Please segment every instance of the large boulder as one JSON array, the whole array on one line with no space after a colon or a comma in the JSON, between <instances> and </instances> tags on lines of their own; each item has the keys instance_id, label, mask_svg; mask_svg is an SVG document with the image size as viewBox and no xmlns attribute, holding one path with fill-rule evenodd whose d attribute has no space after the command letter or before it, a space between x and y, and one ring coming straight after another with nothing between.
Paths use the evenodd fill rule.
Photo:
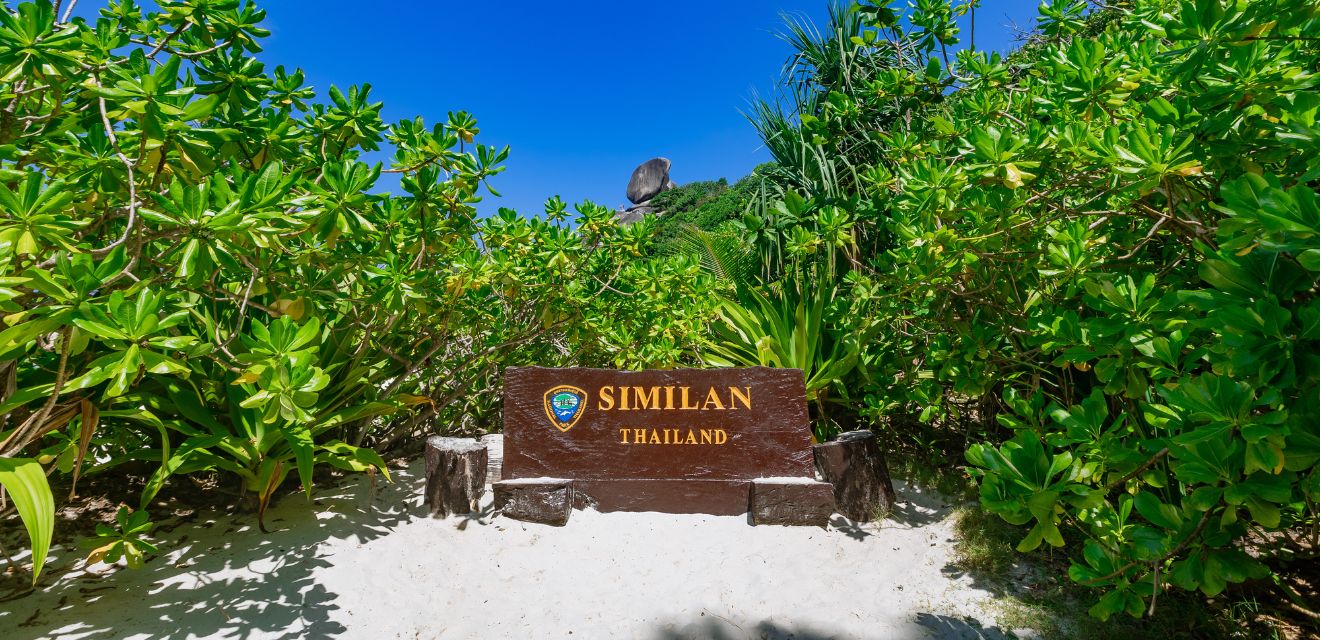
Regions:
<instances>
[{"instance_id":1,"label":"large boulder","mask_svg":"<svg viewBox=\"0 0 1320 640\"><path fill-rule=\"evenodd\" d=\"M668 179L672 161L666 158L654 158L639 165L632 174L628 185L626 194L629 201L635 204L646 202L666 189L673 188L673 183Z\"/></svg>"},{"instance_id":2,"label":"large boulder","mask_svg":"<svg viewBox=\"0 0 1320 640\"><path fill-rule=\"evenodd\" d=\"M659 214L659 209L651 205L649 200L629 207L619 207L615 213L616 219L622 224L632 224L641 221L646 214Z\"/></svg>"},{"instance_id":3,"label":"large boulder","mask_svg":"<svg viewBox=\"0 0 1320 640\"><path fill-rule=\"evenodd\" d=\"M615 217L620 224L626 225L630 225L641 221L645 214L652 211L649 207L636 207L629 209L619 208L615 213Z\"/></svg>"}]
</instances>

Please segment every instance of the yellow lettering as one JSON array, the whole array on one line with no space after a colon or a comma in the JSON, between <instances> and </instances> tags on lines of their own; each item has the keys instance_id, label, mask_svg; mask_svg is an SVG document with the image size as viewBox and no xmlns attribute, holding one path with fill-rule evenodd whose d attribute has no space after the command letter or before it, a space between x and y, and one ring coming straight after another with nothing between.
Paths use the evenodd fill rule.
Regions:
<instances>
[{"instance_id":1,"label":"yellow lettering","mask_svg":"<svg viewBox=\"0 0 1320 640\"><path fill-rule=\"evenodd\" d=\"M603 386L598 392L599 399L598 402L598 410L607 411L613 409L615 400L613 396L614 386Z\"/></svg>"},{"instance_id":2,"label":"yellow lettering","mask_svg":"<svg viewBox=\"0 0 1320 640\"><path fill-rule=\"evenodd\" d=\"M648 392L647 388L641 387L632 387L637 400L637 404L636 409L660 409L660 397L659 387L650 387Z\"/></svg>"},{"instance_id":3,"label":"yellow lettering","mask_svg":"<svg viewBox=\"0 0 1320 640\"><path fill-rule=\"evenodd\" d=\"M674 393L673 395L674 387L672 386L665 387L666 391L665 398L665 409L670 410L674 409L673 399Z\"/></svg>"},{"instance_id":4,"label":"yellow lettering","mask_svg":"<svg viewBox=\"0 0 1320 640\"><path fill-rule=\"evenodd\" d=\"M695 409L700 409L700 405L694 404L689 407L689 388L685 386L680 388L681 392L681 405L680 409L686 410Z\"/></svg>"},{"instance_id":5,"label":"yellow lettering","mask_svg":"<svg viewBox=\"0 0 1320 640\"><path fill-rule=\"evenodd\" d=\"M619 428L619 444L628 445L722 445L728 443L728 434L726 429L663 428L659 429L645 428Z\"/></svg>"},{"instance_id":6,"label":"yellow lettering","mask_svg":"<svg viewBox=\"0 0 1320 640\"><path fill-rule=\"evenodd\" d=\"M620 405L619 410L630 410L629 403L628 387L619 387L620 397Z\"/></svg>"},{"instance_id":7,"label":"yellow lettering","mask_svg":"<svg viewBox=\"0 0 1320 640\"><path fill-rule=\"evenodd\" d=\"M737 387L730 387L730 409L735 409L739 399L747 409L751 410L750 387L746 387L746 392L745 396Z\"/></svg>"},{"instance_id":8,"label":"yellow lettering","mask_svg":"<svg viewBox=\"0 0 1320 640\"><path fill-rule=\"evenodd\" d=\"M716 409L723 410L725 408L716 391L713 387L710 387L707 398L702 408L705 409L709 409L711 404L714 403Z\"/></svg>"}]
</instances>

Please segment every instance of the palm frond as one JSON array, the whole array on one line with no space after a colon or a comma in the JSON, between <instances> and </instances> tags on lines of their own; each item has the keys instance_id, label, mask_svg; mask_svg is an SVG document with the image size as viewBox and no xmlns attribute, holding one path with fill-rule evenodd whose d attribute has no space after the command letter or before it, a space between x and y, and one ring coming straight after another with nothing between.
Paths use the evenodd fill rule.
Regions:
<instances>
[{"instance_id":1,"label":"palm frond","mask_svg":"<svg viewBox=\"0 0 1320 640\"><path fill-rule=\"evenodd\" d=\"M859 47L855 40L868 29L862 15L848 4L835 0L829 4L826 25L819 27L803 14L784 14L785 30L778 36L794 49L783 69L783 94L773 99L753 98L749 112L744 114L751 122L793 188L832 197L859 188L856 166L873 166L882 160L874 141L864 135L849 135L824 145L800 126L802 115L822 116L831 93L837 91L856 96L880 71L903 64L894 45ZM896 114L882 109L882 118L862 129L884 130Z\"/></svg>"},{"instance_id":2,"label":"palm frond","mask_svg":"<svg viewBox=\"0 0 1320 640\"><path fill-rule=\"evenodd\" d=\"M703 270L712 275L721 282L732 287L746 286L759 271L759 262L755 253L738 235L727 231L709 231L693 225L684 225L675 240L677 245L682 251L696 256Z\"/></svg>"}]
</instances>

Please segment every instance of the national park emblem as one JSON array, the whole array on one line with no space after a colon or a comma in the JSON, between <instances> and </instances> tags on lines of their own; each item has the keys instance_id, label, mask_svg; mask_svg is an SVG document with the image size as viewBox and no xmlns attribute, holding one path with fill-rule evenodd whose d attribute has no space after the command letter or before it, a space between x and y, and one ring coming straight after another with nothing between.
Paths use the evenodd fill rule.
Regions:
<instances>
[{"instance_id":1,"label":"national park emblem","mask_svg":"<svg viewBox=\"0 0 1320 640\"><path fill-rule=\"evenodd\" d=\"M578 421L585 409L587 397L587 393L576 387L565 385L561 385L550 389L544 395L544 401L545 411L552 424L562 432L566 432Z\"/></svg>"}]
</instances>

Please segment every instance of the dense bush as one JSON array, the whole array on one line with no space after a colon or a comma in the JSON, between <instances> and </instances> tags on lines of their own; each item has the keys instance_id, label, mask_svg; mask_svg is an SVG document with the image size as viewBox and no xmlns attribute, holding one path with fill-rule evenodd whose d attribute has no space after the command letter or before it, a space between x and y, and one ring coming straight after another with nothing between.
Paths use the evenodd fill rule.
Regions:
<instances>
[{"instance_id":1,"label":"dense bush","mask_svg":"<svg viewBox=\"0 0 1320 640\"><path fill-rule=\"evenodd\" d=\"M789 258L831 265L827 270L780 269L787 278L834 276L850 292L835 305L833 332L865 336L857 368L834 383L861 395L849 407L876 422L911 412L924 420L961 420L984 425L965 454L980 482L983 506L1026 529L1020 550L1075 541L1071 579L1104 590L1093 615L1153 612L1158 594L1171 586L1216 595L1230 583L1267 575L1274 566L1313 554L1320 531L1320 297L1320 212L1315 191L1320 184L1320 75L1320 8L1308 0L1129 0L1092 13L1081 0L1055 0L1042 5L1039 32L1013 56L962 49L956 19L979 3L921 0L907 14L874 3L836 12L820 36L797 24L789 33L800 51L789 67L789 109L763 104L757 121L788 188L804 193L764 212L764 219L792 218L749 234L762 247L786 247ZM774 280L763 285L772 292L795 288Z\"/></svg>"},{"instance_id":2,"label":"dense bush","mask_svg":"<svg viewBox=\"0 0 1320 640\"><path fill-rule=\"evenodd\" d=\"M701 181L685 184L659 194L650 203L659 210L655 231L655 245L660 252L666 252L674 247L685 230L692 227L711 232L720 230L730 223L742 220L750 207L760 199L766 197L766 175L773 171L773 167L767 163L754 169L751 174L740 179L731 186L725 178L714 181Z\"/></svg>"},{"instance_id":3,"label":"dense bush","mask_svg":"<svg viewBox=\"0 0 1320 640\"><path fill-rule=\"evenodd\" d=\"M62 18L47 0L0 8L0 370L0 471L36 541L38 572L53 519L41 465L76 478L132 461L155 469L139 502L145 508L171 475L211 471L239 480L262 510L292 470L310 492L314 465L385 472L376 451L437 430L494 428L498 378L504 364L669 364L681 357L707 314L695 260L645 258L651 225L619 226L604 207L582 205L574 222L558 197L549 200L543 217L525 218L507 210L483 219L474 208L488 179L500 172L508 150L476 144L477 122L463 112L431 126L419 118L386 126L368 85L328 89L329 102L317 102L301 70L268 69L258 60L264 12L239 0L159 1L159 11L145 12L129 0L110 2L93 22ZM402 173L402 196L375 191L383 167L364 164L360 155L388 144L394 148L393 172Z\"/></svg>"}]
</instances>

